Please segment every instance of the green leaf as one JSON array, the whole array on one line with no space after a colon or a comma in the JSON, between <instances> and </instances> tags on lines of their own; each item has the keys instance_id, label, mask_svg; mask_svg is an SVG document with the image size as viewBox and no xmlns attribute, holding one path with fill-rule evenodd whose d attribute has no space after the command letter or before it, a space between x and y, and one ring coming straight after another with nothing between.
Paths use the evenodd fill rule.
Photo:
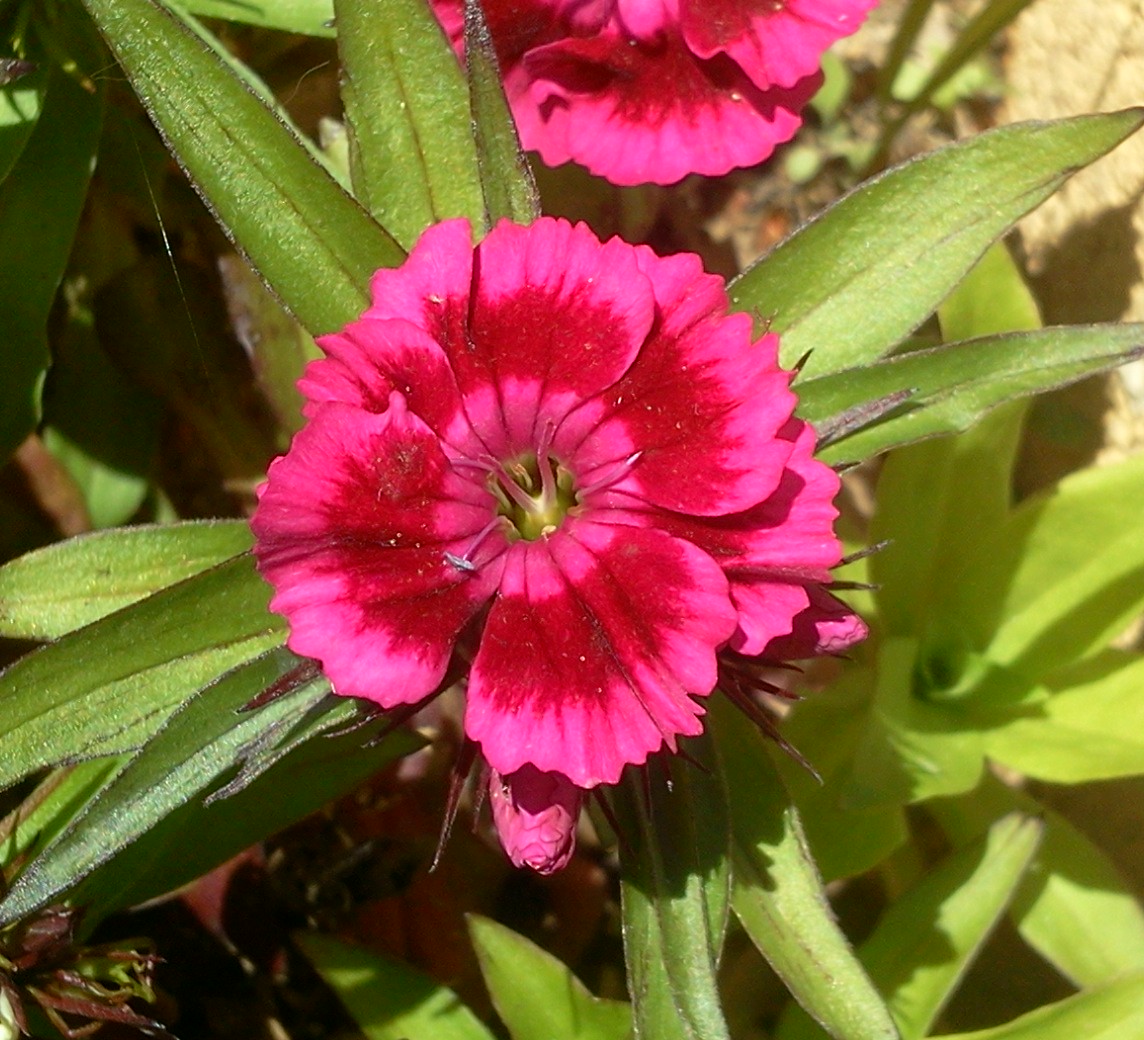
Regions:
<instances>
[{"instance_id":1,"label":"green leaf","mask_svg":"<svg viewBox=\"0 0 1144 1040\"><path fill-rule=\"evenodd\" d=\"M465 0L465 50L473 124L487 224L491 227L498 219L507 218L519 224L529 224L540 215L540 201L534 177L522 149L504 91L495 49L480 3L475 0Z\"/></svg>"},{"instance_id":2,"label":"green leaf","mask_svg":"<svg viewBox=\"0 0 1144 1040\"><path fill-rule=\"evenodd\" d=\"M720 772L706 738L688 744L688 752L699 755L705 771L674 756L663 764L671 778L665 783L662 774L629 769L613 792L613 806L621 834L621 892L625 954L634 1021L634 1037L651 1040L715 1040L728 1037L715 980L726 921L729 878L726 796Z\"/></svg>"},{"instance_id":3,"label":"green leaf","mask_svg":"<svg viewBox=\"0 0 1144 1040\"><path fill-rule=\"evenodd\" d=\"M53 339L52 371L44 392L44 444L65 467L81 492L92 526L106 528L128 522L142 504L150 488L150 477L158 450L163 414L158 400L127 377L112 364L95 336L91 309L70 293L68 318Z\"/></svg>"},{"instance_id":4,"label":"green leaf","mask_svg":"<svg viewBox=\"0 0 1144 1040\"><path fill-rule=\"evenodd\" d=\"M191 20L153 0L86 0L87 6L150 115L223 228L277 294L312 334L338 329L361 312L368 303L368 280L377 267L399 265L405 252L341 188L259 96L229 56Z\"/></svg>"},{"instance_id":5,"label":"green leaf","mask_svg":"<svg viewBox=\"0 0 1144 1040\"><path fill-rule=\"evenodd\" d=\"M335 992L368 1040L493 1040L493 1035L459 999L453 991L404 963L378 955L318 933L297 934L294 940L325 981Z\"/></svg>"},{"instance_id":6,"label":"green leaf","mask_svg":"<svg viewBox=\"0 0 1144 1040\"><path fill-rule=\"evenodd\" d=\"M1144 112L1134 111L1004 127L914 159L862 185L790 237L731 284L731 298L736 309L753 311L782 336L782 355L787 365L812 350L803 372L809 377L857 367L884 354L924 321L984 252L1022 216L1058 189L1074 171L1100 157L1141 126Z\"/></svg>"},{"instance_id":7,"label":"green leaf","mask_svg":"<svg viewBox=\"0 0 1144 1040\"><path fill-rule=\"evenodd\" d=\"M951 78L971 59L988 44L1028 6L1031 0L991 0L957 35L953 45L914 96L908 99L907 112L913 112L925 105L943 85Z\"/></svg>"},{"instance_id":8,"label":"green leaf","mask_svg":"<svg viewBox=\"0 0 1144 1040\"><path fill-rule=\"evenodd\" d=\"M947 1034L940 1040L1079 1040L1126 1040L1144 1035L1144 975L1133 975L1040 1008L1004 1025L968 1033Z\"/></svg>"},{"instance_id":9,"label":"green leaf","mask_svg":"<svg viewBox=\"0 0 1144 1040\"><path fill-rule=\"evenodd\" d=\"M924 1037L1005 910L1022 879L1040 842L1043 824L1014 813L995 823L984 840L958 850L891 906L873 934L862 946L858 955L877 986L885 993L904 1040Z\"/></svg>"},{"instance_id":10,"label":"green leaf","mask_svg":"<svg viewBox=\"0 0 1144 1040\"><path fill-rule=\"evenodd\" d=\"M420 738L407 731L395 732L374 748L363 746L379 728L358 729L356 701L326 697L295 721L289 714L271 722L271 730L256 734L252 746L242 748L239 769L233 781L214 787L204 800L192 799L159 820L156 825L95 871L76 891L75 900L88 906L87 924L108 914L144 902L193 880L255 843L307 817L353 789L395 758L412 752L422 745ZM322 688L311 688L307 701Z\"/></svg>"},{"instance_id":11,"label":"green leaf","mask_svg":"<svg viewBox=\"0 0 1144 1040\"><path fill-rule=\"evenodd\" d=\"M1060 783L1081 783L1144 774L1144 656L1114 652L1058 675L1044 690L1046 697L1004 725L986 731L984 749L991 758L1036 779Z\"/></svg>"},{"instance_id":12,"label":"green leaf","mask_svg":"<svg viewBox=\"0 0 1144 1040\"><path fill-rule=\"evenodd\" d=\"M301 411L304 398L296 386L307 362L322 356L313 339L283 307L249 266L238 255L221 256L217 261L231 323L249 357L255 379L272 412L278 428L277 448L283 451L287 449L291 436L305 424Z\"/></svg>"},{"instance_id":13,"label":"green leaf","mask_svg":"<svg viewBox=\"0 0 1144 1040\"><path fill-rule=\"evenodd\" d=\"M709 709L731 796L734 874L732 906L743 927L800 1004L837 1040L892 1040L899 1036L886 1006L861 967L832 915L820 878L803 837L800 822L758 732L720 697L713 697Z\"/></svg>"},{"instance_id":14,"label":"green leaf","mask_svg":"<svg viewBox=\"0 0 1144 1040\"><path fill-rule=\"evenodd\" d=\"M893 448L931 437L964 431L991 409L1015 399L1066 385L1144 354L1144 324L1055 328L996 336L943 345L799 383L800 415L821 429L829 427L830 419L847 409L901 391L912 391L909 399L874 424L834 440L817 454L826 462L859 461Z\"/></svg>"},{"instance_id":15,"label":"green leaf","mask_svg":"<svg viewBox=\"0 0 1144 1040\"><path fill-rule=\"evenodd\" d=\"M914 446L894 453L883 468L878 485L878 510L871 531L871 541L889 540L890 546L871 560L872 579L881 586L875 597L882 623L893 634L919 634L927 629L932 601L939 596L965 559L974 556L976 545L1004 520L1010 510L1012 476L1026 405L1020 402L1001 409L959 437ZM1040 316L1017 267L1003 243L993 245L938 310L944 336L958 338L1037 328ZM966 500L974 502L974 509L965 509Z\"/></svg>"},{"instance_id":16,"label":"green leaf","mask_svg":"<svg viewBox=\"0 0 1144 1040\"><path fill-rule=\"evenodd\" d=\"M1046 829L1039 850L1009 911L1025 941L1079 987L1102 985L1126 974L1144 971L1144 910L1109 857L1065 818L1022 792L1008 787L989 776L972 795L931 801L927 807L956 844L965 844L983 832L997 814L1015 810L1040 817Z\"/></svg>"},{"instance_id":17,"label":"green leaf","mask_svg":"<svg viewBox=\"0 0 1144 1040\"><path fill-rule=\"evenodd\" d=\"M397 754L415 749L419 742L408 734L371 749L362 746L378 728L300 745L298 740L329 728L332 721L313 711L329 697L328 682L318 677L254 711L241 712L253 697L290 676L300 659L279 648L231 671L187 701L70 825L29 864L13 885L0 911L13 919L54 901L85 877L89 880L76 900L105 914L178 887L271 833L312 813L374 773ZM295 744L290 753L269 761L267 769L230 798L202 803L202 795L220 784L264 746L274 747L283 737ZM336 704L352 719L355 705L343 700Z\"/></svg>"},{"instance_id":18,"label":"green leaf","mask_svg":"<svg viewBox=\"0 0 1144 1040\"><path fill-rule=\"evenodd\" d=\"M54 901L116 853L211 784L218 775L232 765L242 746L287 712L296 711L297 694L277 699L261 711L237 714L243 706L297 665L297 658L280 648L238 667L192 697L176 711L130 762L47 847L20 872L0 904L0 920L12 921Z\"/></svg>"},{"instance_id":19,"label":"green leaf","mask_svg":"<svg viewBox=\"0 0 1144 1040\"><path fill-rule=\"evenodd\" d=\"M182 0L179 6L196 16L222 19L304 35L334 37L334 6L332 0L215 0Z\"/></svg>"},{"instance_id":20,"label":"green leaf","mask_svg":"<svg viewBox=\"0 0 1144 1040\"><path fill-rule=\"evenodd\" d=\"M0 869L6 868L21 856L50 842L77 814L83 807L118 771L124 762L122 758L93 760L53 771L18 805L0 823Z\"/></svg>"},{"instance_id":21,"label":"green leaf","mask_svg":"<svg viewBox=\"0 0 1144 1040\"><path fill-rule=\"evenodd\" d=\"M48 77L46 69L38 68L0 88L0 183L5 179L21 155L42 112L46 82Z\"/></svg>"},{"instance_id":22,"label":"green leaf","mask_svg":"<svg viewBox=\"0 0 1144 1040\"><path fill-rule=\"evenodd\" d=\"M991 932L1020 883L1040 840L1042 828L1038 822L1014 813L994 825L985 838L959 849L889 907L872 936L860 947L859 958L878 989L884 993L903 1040L919 1040L929 1034L929 1028ZM824 1035L803 1013L785 1015L776 1034L778 1040L813 1040Z\"/></svg>"},{"instance_id":23,"label":"green leaf","mask_svg":"<svg viewBox=\"0 0 1144 1040\"><path fill-rule=\"evenodd\" d=\"M270 590L254 570L252 558L244 556L220 565L106 617L20 659L0 675L0 732L4 732L5 754L0 761L0 789L43 767L134 750L154 734L179 704L221 674L282 641L282 621L267 611Z\"/></svg>"},{"instance_id":24,"label":"green leaf","mask_svg":"<svg viewBox=\"0 0 1144 1040\"><path fill-rule=\"evenodd\" d=\"M485 917L470 915L468 919L470 936L477 954L483 977L497 1011L513 1040L531 1040L542 1037L546 1040L626 1040L632 1033L631 1007L623 1002L593 996L562 962L515 932Z\"/></svg>"},{"instance_id":25,"label":"green leaf","mask_svg":"<svg viewBox=\"0 0 1144 1040\"><path fill-rule=\"evenodd\" d=\"M1026 884L1015 901L1012 913L1024 940L1078 986L1087 987L1106 983L1131 972L1144 972L1144 910L1115 866L1099 848L1061 816L1036 805L1046 821L1046 835Z\"/></svg>"},{"instance_id":26,"label":"green leaf","mask_svg":"<svg viewBox=\"0 0 1144 1040\"><path fill-rule=\"evenodd\" d=\"M163 526L143 526L83 535L30 553L0 567L0 636L34 640L55 639L248 550L252 540L248 525L242 521L195 521Z\"/></svg>"},{"instance_id":27,"label":"green leaf","mask_svg":"<svg viewBox=\"0 0 1144 1040\"><path fill-rule=\"evenodd\" d=\"M1004 523L991 526L968 553L962 541L963 558L939 586L940 595L934 609L934 627L964 632L964 642L985 654L989 660L1033 678L1048 676L1053 670L1100 651L1123 632L1144 605L1144 540L1140 536L1140 504L1144 499L1144 456L1083 471L1064 479L1053 489L1024 501Z\"/></svg>"},{"instance_id":28,"label":"green leaf","mask_svg":"<svg viewBox=\"0 0 1144 1040\"><path fill-rule=\"evenodd\" d=\"M90 93L71 76L54 64L47 75L42 113L0 189L0 462L4 461L39 421L39 389L49 361L47 320L68 259L97 150L103 107L103 82ZM82 57L96 67L96 42L77 34L76 44Z\"/></svg>"},{"instance_id":29,"label":"green leaf","mask_svg":"<svg viewBox=\"0 0 1144 1040\"><path fill-rule=\"evenodd\" d=\"M1038 305L1006 243L1000 241L993 244L937 310L943 340L948 342L1000 333L1040 329L1043 323Z\"/></svg>"},{"instance_id":30,"label":"green leaf","mask_svg":"<svg viewBox=\"0 0 1144 1040\"><path fill-rule=\"evenodd\" d=\"M335 0L339 54L342 65L342 94L350 145L351 170L355 196L408 250L428 225L450 217L466 216L475 229L483 225L484 209L466 85L459 64L428 4L421 0Z\"/></svg>"},{"instance_id":31,"label":"green leaf","mask_svg":"<svg viewBox=\"0 0 1144 1040\"><path fill-rule=\"evenodd\" d=\"M852 666L827 690L798 704L783 724L782 735L810 762L818 775L811 775L804 766L785 755L776 762L798 812L818 869L827 881L858 875L874 867L905 842L907 831L901 806L883 798L858 807L842 797L853 768L854 757L877 723L872 714L873 691L876 679L871 669Z\"/></svg>"},{"instance_id":32,"label":"green leaf","mask_svg":"<svg viewBox=\"0 0 1144 1040\"><path fill-rule=\"evenodd\" d=\"M190 428L193 439L224 478L251 484L260 481L277 449L264 415L249 396L249 360L244 357L217 299L215 284L193 267L179 274L165 257L153 256L141 260L104 285L95 300L95 317L101 345L124 373L162 402Z\"/></svg>"}]
</instances>

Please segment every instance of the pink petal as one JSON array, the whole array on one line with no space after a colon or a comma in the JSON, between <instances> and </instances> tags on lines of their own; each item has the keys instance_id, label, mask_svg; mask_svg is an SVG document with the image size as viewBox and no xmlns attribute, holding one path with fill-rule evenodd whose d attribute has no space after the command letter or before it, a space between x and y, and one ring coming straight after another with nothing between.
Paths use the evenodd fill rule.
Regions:
<instances>
[{"instance_id":1,"label":"pink petal","mask_svg":"<svg viewBox=\"0 0 1144 1040\"><path fill-rule=\"evenodd\" d=\"M642 40L651 40L679 24L680 12L680 0L615 0L615 11L619 22L628 33Z\"/></svg>"},{"instance_id":2,"label":"pink petal","mask_svg":"<svg viewBox=\"0 0 1144 1040\"><path fill-rule=\"evenodd\" d=\"M721 53L730 57L759 89L766 90L776 86L790 88L819 69L823 52L838 39L851 34L858 28L877 0L768 0L683 0L680 14L683 35L692 51L701 58L713 58Z\"/></svg>"},{"instance_id":3,"label":"pink petal","mask_svg":"<svg viewBox=\"0 0 1144 1040\"><path fill-rule=\"evenodd\" d=\"M319 660L338 693L365 697L386 707L419 700L434 690L443 677L459 632L496 588L505 541L496 531L482 541L472 571L457 568L446 555L462 556L495 515L495 504L486 487L454 472L431 430L407 409L401 394L392 393L387 410L379 414L334 402L318 406L286 455L273 462L252 521L258 569L277 591L270 606L290 621L289 646L299 653Z\"/></svg>"},{"instance_id":4,"label":"pink petal","mask_svg":"<svg viewBox=\"0 0 1144 1040\"><path fill-rule=\"evenodd\" d=\"M617 184L672 183L691 173L721 175L736 167L753 165L770 156L776 145L790 139L801 125L800 111L818 87L821 77L812 74L787 88L760 91L731 60L721 57L707 61L694 56L676 30L643 43L612 26L589 38L568 38L528 51L522 65L533 81L529 95L541 119L526 118L531 135L522 137L525 146L537 150L546 164L557 165L572 159ZM513 105L516 114L528 107L518 98Z\"/></svg>"},{"instance_id":5,"label":"pink petal","mask_svg":"<svg viewBox=\"0 0 1144 1040\"><path fill-rule=\"evenodd\" d=\"M465 733L480 743L487 761L504 776L529 763L544 772L559 772L580 788L616 782L626 763L639 764L664 744L674 749L677 735L699 733L701 708L691 697L709 694L716 680L715 653L734 630L735 620L723 574L710 558L689 544L654 530L621 528L570 517L553 537L513 545L472 669L465 718Z\"/></svg>"},{"instance_id":6,"label":"pink petal","mask_svg":"<svg viewBox=\"0 0 1144 1040\"><path fill-rule=\"evenodd\" d=\"M764 656L775 661L799 660L826 654L840 654L866 638L869 630L860 617L847 605L820 586L810 586L807 590L809 601L807 608L795 617L791 633L770 642L766 647Z\"/></svg>"},{"instance_id":7,"label":"pink petal","mask_svg":"<svg viewBox=\"0 0 1144 1040\"><path fill-rule=\"evenodd\" d=\"M554 873L567 865L575 850L576 830L584 792L559 773L544 773L527 764L512 775L502 777L495 770L491 771L488 789L493 818L502 846L515 866L530 868L543 875Z\"/></svg>"},{"instance_id":8,"label":"pink petal","mask_svg":"<svg viewBox=\"0 0 1144 1040\"><path fill-rule=\"evenodd\" d=\"M661 259L644 246L639 248L641 263L654 284L662 320L627 374L604 395L605 407L571 416L558 444L581 438L568 460L584 487L638 452L627 476L588 500L593 507L631 508L636 501L687 514L713 516L745 510L771 494L780 480L793 445L777 435L791 415L796 399L789 389L789 375L777 367L777 337L770 335L752 344L751 320L746 314L726 315L727 302L721 279L703 273L699 259L690 253Z\"/></svg>"},{"instance_id":9,"label":"pink petal","mask_svg":"<svg viewBox=\"0 0 1144 1040\"><path fill-rule=\"evenodd\" d=\"M534 448L545 425L554 426L573 405L613 384L629 366L651 326L656 302L651 285L639 268L631 247L617 239L602 244L586 226L542 217L526 228L502 220L473 251L467 221L457 220L428 228L401 269L379 271L373 281L374 303L363 320L410 316L440 348L453 377L434 371L417 407L449 443L466 444L457 415L452 380L461 396L465 418L486 452L504 460Z\"/></svg>"},{"instance_id":10,"label":"pink petal","mask_svg":"<svg viewBox=\"0 0 1144 1040\"><path fill-rule=\"evenodd\" d=\"M570 409L614 383L633 361L650 329L655 312L655 296L648 278L641 272L631 246L617 238L602 244L586 225L542 217L526 228L502 221L479 243L474 264L475 295L465 341L448 343L452 363L473 416L470 397L495 392L499 430L478 426L493 453L502 457L535 448L546 424L556 425Z\"/></svg>"},{"instance_id":11,"label":"pink petal","mask_svg":"<svg viewBox=\"0 0 1144 1040\"><path fill-rule=\"evenodd\" d=\"M317 342L328 357L309 363L298 385L309 401L303 411L308 416L324 403L337 401L380 413L388 407L391 392L399 391L411 411L418 415L438 436L461 452L479 451L479 444L472 432L463 409L460 393L444 350L422 329L401 319L375 319L363 316L339 333L319 337Z\"/></svg>"},{"instance_id":12,"label":"pink petal","mask_svg":"<svg viewBox=\"0 0 1144 1040\"><path fill-rule=\"evenodd\" d=\"M700 547L722 566L730 582L732 597L739 612L739 628L729 645L745 654L759 654L771 640L791 632L795 617L808 606L806 586L830 582L830 571L839 561L843 551L832 527L838 514L833 502L840 486L837 474L829 467L813 458L816 437L810 425L792 418L777 437L793 448L777 487L763 501L742 512L716 517L702 517L663 513L627 518L632 523L652 523Z\"/></svg>"},{"instance_id":13,"label":"pink petal","mask_svg":"<svg viewBox=\"0 0 1144 1040\"><path fill-rule=\"evenodd\" d=\"M794 626L794 619L808 607L809 601L807 590L803 585L787 581L768 581L764 579L754 579L748 582L734 582L731 587L732 599L738 612L738 628L729 643L730 648L748 656L757 655L776 639L790 634Z\"/></svg>"}]
</instances>

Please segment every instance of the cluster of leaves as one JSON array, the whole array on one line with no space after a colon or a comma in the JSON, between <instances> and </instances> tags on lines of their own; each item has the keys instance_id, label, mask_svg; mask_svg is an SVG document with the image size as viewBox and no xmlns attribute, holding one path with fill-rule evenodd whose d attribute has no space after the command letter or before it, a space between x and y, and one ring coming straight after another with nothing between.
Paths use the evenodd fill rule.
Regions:
<instances>
[{"instance_id":1,"label":"cluster of leaves","mask_svg":"<svg viewBox=\"0 0 1144 1040\"><path fill-rule=\"evenodd\" d=\"M807 355L798 383L802 413L820 429L827 460L854 463L893 450L881 474L872 537L894 546L863 565L880 587L867 603L875 634L856 667L793 714L785 734L824 774L818 787L713 698L710 736L688 750L705 768L673 761L670 787L625 785L615 791L629 1003L596 999L552 956L492 921L474 917L470 933L497 1011L511 1036L714 1040L732 1035L717 973L730 920L749 937L797 999L773 1030L778 1039L924 1037L1007 906L1025 940L1082 992L968 1040L1133 1035L1144 1007L1144 918L1101 851L1063 820L986 770L986 760L1062 784L1144 772L1144 749L1132 738L1140 655L1109 646L1144 606L1144 557L1132 527L1144 477L1139 461L1079 474L1013 508L1009 489L1024 405L1013 400L1105 370L1137 352L1144 330L1131 326L1043 329L999 239L1070 176L1140 128L1144 115L1136 111L1003 128L912 161L860 186L731 283L732 303L779 331L788 365ZM105 102L107 48L223 230L309 335L336 329L362 311L372 270L399 263L425 225L461 214L483 229L504 215L525 222L538 213L538 197L504 104L478 4L467 11L468 70L462 72L422 0L314 0L258 5L195 0L196 12L325 36L335 14L348 147L344 165L299 134L263 84L185 9L153 0L61 2L0 8L38 68L0 91L0 372L0 451L12 451L34 427L83 486L95 525L175 517L143 475L162 415L142 386L177 385L175 408L233 476L252 476L274 444L234 457L244 419L207 413L191 386L210 346L173 333L137 264L119 293L123 258L82 257L92 285L65 274L94 158L121 171L124 148L161 181L162 153L144 153ZM27 920L66 899L86 907L90 922L174 888L321 806L418 744L399 732L369 744L380 728L291 656L247 552L250 535L241 520L125 527L50 546L0 567L0 635L48 643L0 674L0 789L51 771L6 820L2 862L23 864L0 903L0 923ZM370 1037L489 1038L491 1031L450 992L401 965L311 934L300 943ZM856 955L834 920L819 876L842 878L906 859L908 807L924 802L952 850L933 869L916 868ZM286 322L264 353L263 382L284 434L292 429L292 384L313 343ZM101 353L115 337L146 341L124 348L138 380L120 380ZM937 309L943 342L920 350L909 338ZM981 39L1024 4L991 3ZM110 334L97 320L94 291L121 319ZM284 693L253 712L240 710L268 688ZM941 64L915 103L952 74ZM50 329L56 368L45 397ZM102 454L90 431L113 426ZM910 4L908 28L930 5Z\"/></svg>"}]
</instances>

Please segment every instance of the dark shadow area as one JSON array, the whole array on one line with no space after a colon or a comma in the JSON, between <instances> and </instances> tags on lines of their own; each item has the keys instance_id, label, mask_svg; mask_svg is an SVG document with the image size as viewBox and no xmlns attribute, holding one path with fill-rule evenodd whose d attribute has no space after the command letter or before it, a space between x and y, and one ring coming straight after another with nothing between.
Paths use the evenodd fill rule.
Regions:
<instances>
[{"instance_id":1,"label":"dark shadow area","mask_svg":"<svg viewBox=\"0 0 1144 1040\"><path fill-rule=\"evenodd\" d=\"M1139 200L1134 198L1123 206L1109 209L1090 222L1076 225L1046 257L1030 280L1047 325L1118 321L1127 309L1131 290L1143 277L1136 253L1138 235L1133 227L1133 214Z\"/></svg>"}]
</instances>

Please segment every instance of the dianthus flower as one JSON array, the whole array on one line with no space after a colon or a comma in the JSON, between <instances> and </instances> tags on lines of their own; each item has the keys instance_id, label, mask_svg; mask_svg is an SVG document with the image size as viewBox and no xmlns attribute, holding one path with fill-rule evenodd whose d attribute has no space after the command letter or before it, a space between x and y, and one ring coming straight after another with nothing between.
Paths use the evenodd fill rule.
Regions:
<instances>
[{"instance_id":1,"label":"dianthus flower","mask_svg":"<svg viewBox=\"0 0 1144 1040\"><path fill-rule=\"evenodd\" d=\"M536 150L546 164L554 166L572 160L617 184L672 183L691 173L717 175L767 159L777 145L791 139L801 124L801 110L821 84L820 56L834 41L855 31L877 0L484 0L483 7L500 62L506 91L525 148ZM432 0L433 7L459 53L463 52L462 0Z\"/></svg>"},{"instance_id":2,"label":"dianthus flower","mask_svg":"<svg viewBox=\"0 0 1144 1040\"><path fill-rule=\"evenodd\" d=\"M341 332L318 339L326 357L310 363L301 382L308 422L270 469L253 519L258 567L276 590L271 607L288 618L290 648L318 660L337 693L366 698L387 709L420 703L467 674L463 728L492 770L494 806L503 840L515 858L544 870L570 855L566 832L584 791L617 781L625 767L702 730L703 701L722 670L733 684L760 661L840 651L864 635L862 622L823 589L841 552L832 530L838 476L815 459L812 427L792 417L791 374L778 368L776 335L753 341L751 318L728 312L724 284L689 253L666 257L615 238L602 244L586 226L543 217L527 228L502 221L474 249L467 221L453 220L427 229L403 266L374 274L371 307ZM563 812L542 819L545 798Z\"/></svg>"}]
</instances>

